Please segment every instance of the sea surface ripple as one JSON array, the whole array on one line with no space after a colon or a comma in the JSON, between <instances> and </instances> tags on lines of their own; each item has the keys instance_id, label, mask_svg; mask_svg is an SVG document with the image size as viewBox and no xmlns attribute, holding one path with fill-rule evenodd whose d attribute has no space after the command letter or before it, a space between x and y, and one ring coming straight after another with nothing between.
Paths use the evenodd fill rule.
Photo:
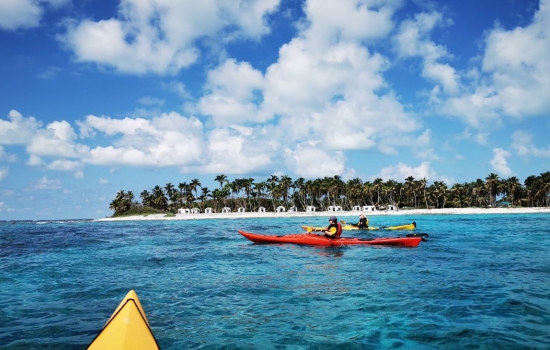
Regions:
<instances>
[{"instance_id":1,"label":"sea surface ripple","mask_svg":"<svg viewBox=\"0 0 550 350\"><path fill-rule=\"evenodd\" d=\"M138 293L156 338L163 349L397 349L550 349L550 216L543 214L512 214L508 215L435 215L387 217L371 217L371 225L397 225L417 221L417 232L429 233L429 240L414 248L368 247L321 248L291 245L259 245L251 243L237 233L237 229L260 233L278 234L299 232L301 224L326 225L326 218L293 218L169 221L100 222L85 220L0 223L0 349L84 349L92 340L130 288ZM373 231L366 233L344 231L345 236L378 237L403 235L407 232ZM341 217L348 222L356 217Z\"/></svg>"}]
</instances>

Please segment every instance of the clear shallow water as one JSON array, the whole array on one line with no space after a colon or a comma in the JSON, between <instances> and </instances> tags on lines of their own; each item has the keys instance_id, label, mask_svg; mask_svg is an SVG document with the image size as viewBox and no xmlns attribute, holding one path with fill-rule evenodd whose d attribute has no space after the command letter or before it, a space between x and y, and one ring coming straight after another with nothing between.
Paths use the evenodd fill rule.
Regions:
<instances>
[{"instance_id":1,"label":"clear shallow water","mask_svg":"<svg viewBox=\"0 0 550 350\"><path fill-rule=\"evenodd\" d=\"M318 349L339 347L353 349L550 349L550 215L475 215L371 217L371 225L393 225L418 222L417 232L430 233L429 240L416 248L362 247L323 248L289 245L254 245L236 233L237 229L261 233L298 233L301 224L326 225L326 218L255 219L137 222L92 222L88 221L0 223L0 349L83 349L94 338L125 294L132 288L138 293L159 344L164 349ZM396 236L404 233L373 231L369 236ZM341 217L351 222L356 217Z\"/></svg>"}]
</instances>

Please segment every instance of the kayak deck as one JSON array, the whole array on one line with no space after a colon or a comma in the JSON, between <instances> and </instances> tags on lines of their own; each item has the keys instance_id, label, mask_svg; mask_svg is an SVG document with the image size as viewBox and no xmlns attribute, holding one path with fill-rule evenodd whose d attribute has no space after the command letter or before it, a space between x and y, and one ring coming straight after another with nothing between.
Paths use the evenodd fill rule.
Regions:
<instances>
[{"instance_id":1,"label":"kayak deck","mask_svg":"<svg viewBox=\"0 0 550 350\"><path fill-rule=\"evenodd\" d=\"M358 238L347 238L331 239L324 236L309 233L303 234L305 233L281 235L266 235L247 232L242 230L237 230L240 234L252 242L261 244L280 243L299 244L303 245L322 246L336 246L359 245L377 245L394 246L415 247L419 245L423 237L403 237L366 239Z\"/></svg>"},{"instance_id":2,"label":"kayak deck","mask_svg":"<svg viewBox=\"0 0 550 350\"><path fill-rule=\"evenodd\" d=\"M134 290L130 290L123 300L120 303L101 331L91 343L87 349L112 349L129 350L133 349L137 350L144 349L160 349L160 348L153 334L138 297Z\"/></svg>"}]
</instances>

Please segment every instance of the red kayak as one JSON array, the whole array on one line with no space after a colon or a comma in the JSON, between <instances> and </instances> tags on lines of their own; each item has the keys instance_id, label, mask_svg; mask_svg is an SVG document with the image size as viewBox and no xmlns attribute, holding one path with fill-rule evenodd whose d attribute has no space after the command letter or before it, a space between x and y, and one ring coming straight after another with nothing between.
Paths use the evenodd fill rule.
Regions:
<instances>
[{"instance_id":1,"label":"red kayak","mask_svg":"<svg viewBox=\"0 0 550 350\"><path fill-rule=\"evenodd\" d=\"M321 235L311 234L289 234L281 236L256 234L238 230L238 232L246 238L255 243L284 243L319 246L336 246L359 245L380 245L397 246L414 247L418 246L422 239L422 237L406 237L384 238L367 239L357 238L347 238L331 239Z\"/></svg>"}]
</instances>

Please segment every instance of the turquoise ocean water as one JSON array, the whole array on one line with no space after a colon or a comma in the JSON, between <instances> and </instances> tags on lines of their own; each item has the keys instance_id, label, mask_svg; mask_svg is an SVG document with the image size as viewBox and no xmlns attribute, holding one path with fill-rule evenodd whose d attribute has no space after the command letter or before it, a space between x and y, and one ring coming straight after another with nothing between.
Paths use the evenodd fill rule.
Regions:
<instances>
[{"instance_id":1,"label":"turquoise ocean water","mask_svg":"<svg viewBox=\"0 0 550 350\"><path fill-rule=\"evenodd\" d=\"M94 338L126 293L133 288L138 294L159 344L164 349L437 349L550 349L550 216L541 214L524 215L447 215L370 217L371 225L393 225L418 222L417 232L426 232L431 236L417 248L368 247L320 248L291 245L256 245L239 236L237 229L260 233L299 233L301 224L326 225L326 218L299 218L129 222L61 221L0 223L0 349L83 349ZM363 237L394 236L407 233L373 231ZM345 231L348 237L362 234ZM341 217L350 222L357 217Z\"/></svg>"}]
</instances>

